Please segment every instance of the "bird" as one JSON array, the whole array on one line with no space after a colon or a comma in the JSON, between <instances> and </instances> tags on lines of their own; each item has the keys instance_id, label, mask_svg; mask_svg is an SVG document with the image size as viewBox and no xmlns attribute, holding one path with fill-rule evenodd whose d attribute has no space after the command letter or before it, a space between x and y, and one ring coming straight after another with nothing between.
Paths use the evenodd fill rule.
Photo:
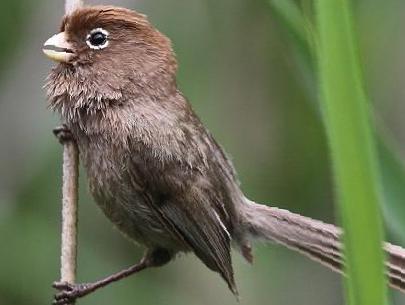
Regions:
<instances>
[{"instance_id":1,"label":"bird","mask_svg":"<svg viewBox=\"0 0 405 305\"><path fill-rule=\"evenodd\" d=\"M176 83L177 62L170 40L150 23L145 15L129 9L112 6L83 6L64 16L58 33L47 40L42 48L45 55L58 63L50 72L45 85L50 109L59 114L64 124L56 133L75 140L79 150L80 159L86 171L90 191L97 205L120 232L146 249L141 260L129 268L94 283L72 284L57 282L52 285L60 291L55 295L54 305L68 304L104 286L142 270L167 264L180 253L193 253L210 269L218 273L225 281L233 294L238 295L232 264L231 248L237 249L248 262L253 262L252 242L259 239L278 243L320 262L335 271L343 272L344 268L341 239L343 231L338 227L284 210L250 201L241 191L236 172L230 159L198 117ZM405 249L385 242L384 247L387 254L386 267L391 286L401 290L405 290Z\"/></svg>"}]
</instances>

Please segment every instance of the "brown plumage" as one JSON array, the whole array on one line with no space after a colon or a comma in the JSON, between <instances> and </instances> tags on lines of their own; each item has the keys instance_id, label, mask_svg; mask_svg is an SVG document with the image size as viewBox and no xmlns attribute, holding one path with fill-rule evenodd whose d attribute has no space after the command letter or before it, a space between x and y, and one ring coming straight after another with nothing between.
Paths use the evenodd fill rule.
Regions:
<instances>
[{"instance_id":1,"label":"brown plumage","mask_svg":"<svg viewBox=\"0 0 405 305\"><path fill-rule=\"evenodd\" d=\"M238 226L235 205L242 204L243 197L239 190L232 167L216 143L197 118L186 100L177 89L175 80L176 62L169 40L150 25L144 16L125 9L109 7L91 7L82 9L64 18L61 30L66 33L76 57L69 63L57 65L49 77L47 88L51 108L59 111L78 144L81 157L87 171L91 192L106 215L123 233L150 249L165 249L172 255L180 251L193 251L209 268L220 273L232 290L236 292L230 256L230 239ZM85 41L89 32L97 27L108 31L109 46L102 50L90 49Z\"/></svg>"},{"instance_id":2,"label":"brown plumage","mask_svg":"<svg viewBox=\"0 0 405 305\"><path fill-rule=\"evenodd\" d=\"M240 189L233 166L220 147L202 124L176 85L176 60L169 40L149 23L145 16L130 10L109 6L84 7L65 17L60 28L64 35L52 38L46 43L44 52L50 57L61 62L52 70L46 85L50 107L60 114L78 145L81 159L86 169L91 192L98 205L119 230L148 249L149 266L159 266L169 261L176 253L192 251L206 266L222 275L232 292L237 293L230 254L231 243L251 262L249 238L262 238L275 241L302 252L334 269L341 269L343 261L340 251L340 229L286 211L259 205L246 199ZM393 286L403 288L405 258L400 251L395 252L386 247L397 267L389 271ZM85 293L74 295L70 299L65 294L61 304ZM53 45L57 51L49 50Z\"/></svg>"}]
</instances>

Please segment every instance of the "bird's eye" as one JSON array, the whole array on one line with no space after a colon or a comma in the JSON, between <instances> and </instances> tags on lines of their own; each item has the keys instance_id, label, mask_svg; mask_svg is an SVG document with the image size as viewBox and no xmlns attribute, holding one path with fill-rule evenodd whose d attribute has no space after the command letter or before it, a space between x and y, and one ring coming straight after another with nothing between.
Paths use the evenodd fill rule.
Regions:
<instances>
[{"instance_id":1,"label":"bird's eye","mask_svg":"<svg viewBox=\"0 0 405 305\"><path fill-rule=\"evenodd\" d=\"M87 45L92 49L102 49L108 46L108 31L105 30L101 28L97 28L92 30L91 30L89 34L87 35L86 40Z\"/></svg>"}]
</instances>

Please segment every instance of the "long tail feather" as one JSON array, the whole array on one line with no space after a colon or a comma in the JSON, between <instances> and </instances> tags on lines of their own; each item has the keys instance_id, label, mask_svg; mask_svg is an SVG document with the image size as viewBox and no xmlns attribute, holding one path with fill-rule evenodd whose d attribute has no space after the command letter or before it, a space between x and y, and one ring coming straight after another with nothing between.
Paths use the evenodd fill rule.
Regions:
<instances>
[{"instance_id":1,"label":"long tail feather","mask_svg":"<svg viewBox=\"0 0 405 305\"><path fill-rule=\"evenodd\" d=\"M253 237L276 242L301 253L312 259L317 261L337 272L343 273L344 260L341 241L342 230L336 226L293 213L285 210L267 206L248 201L248 203L245 207L244 213L247 229ZM405 292L405 249L385 242L384 247L387 257L386 267L390 285L394 288Z\"/></svg>"}]
</instances>

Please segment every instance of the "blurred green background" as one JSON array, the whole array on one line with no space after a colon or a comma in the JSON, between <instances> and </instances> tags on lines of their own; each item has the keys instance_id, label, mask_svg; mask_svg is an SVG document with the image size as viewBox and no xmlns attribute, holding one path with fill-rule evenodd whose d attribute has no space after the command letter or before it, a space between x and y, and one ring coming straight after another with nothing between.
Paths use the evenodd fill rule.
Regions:
<instances>
[{"instance_id":1,"label":"blurred green background","mask_svg":"<svg viewBox=\"0 0 405 305\"><path fill-rule=\"evenodd\" d=\"M266 0L193 0L129 0L104 2L135 9L148 15L152 22L172 39L179 61L178 84L205 123L231 156L238 171L244 192L250 199L284 208L329 222L337 222L334 211L332 182L324 129L319 113L313 70L305 50L278 11ZM47 110L43 85L47 73L53 64L41 54L41 46L46 39L57 31L63 10L63 0L1 0L0 9L0 184L0 305L50 304L53 292L49 285L59 277L61 148L50 132L58 123L58 117ZM384 148L381 155L385 161L382 170L386 182L384 210L389 240L405 245L404 184L402 168L397 162L405 153L405 87L403 83L405 40L402 30L405 26L405 2L398 0L364 0L353 2L368 93L375 109L375 119L383 141L395 152L394 157ZM254 266L244 263L237 252L233 255L236 275L241 297L240 304L310 304L337 305L343 302L340 276L305 258L279 246L259 244L256 248ZM81 300L77 304L157 304L238 304L219 276L210 271L192 255L187 255L162 268L150 270L115 284ZM143 251L122 237L104 217L88 195L85 178L82 174L80 194L78 282L95 280L137 262ZM310 23L313 16L311 1L291 1L299 6ZM405 304L405 295L392 293L393 304Z\"/></svg>"}]
</instances>

